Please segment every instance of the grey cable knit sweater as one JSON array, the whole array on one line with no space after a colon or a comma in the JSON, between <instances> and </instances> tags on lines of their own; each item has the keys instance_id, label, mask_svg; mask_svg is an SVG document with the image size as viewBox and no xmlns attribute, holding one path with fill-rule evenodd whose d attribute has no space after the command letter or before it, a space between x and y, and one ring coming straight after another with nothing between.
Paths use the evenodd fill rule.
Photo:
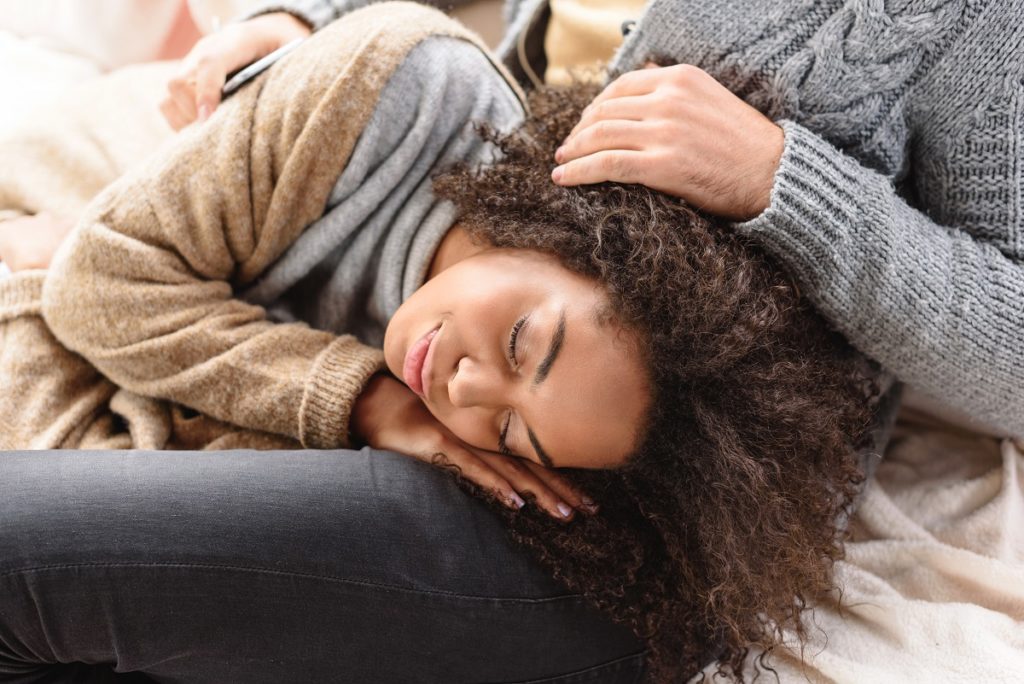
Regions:
<instances>
[{"instance_id":1,"label":"grey cable knit sweater","mask_svg":"<svg viewBox=\"0 0 1024 684\"><path fill-rule=\"evenodd\" d=\"M866 0L652 0L612 62L612 72L636 68L654 54L701 66L744 99L783 125L786 143L768 210L735 228L759 241L791 270L813 303L853 344L920 391L1007 432L1024 435L1024 4L1019 0L899 0L883 4ZM506 15L511 28L498 53L522 82L528 79L522 61L532 62L533 73L543 73L543 31L547 16L546 0L508 0ZM317 28L367 0L291 0L264 4L257 12L286 9Z\"/></svg>"}]
</instances>

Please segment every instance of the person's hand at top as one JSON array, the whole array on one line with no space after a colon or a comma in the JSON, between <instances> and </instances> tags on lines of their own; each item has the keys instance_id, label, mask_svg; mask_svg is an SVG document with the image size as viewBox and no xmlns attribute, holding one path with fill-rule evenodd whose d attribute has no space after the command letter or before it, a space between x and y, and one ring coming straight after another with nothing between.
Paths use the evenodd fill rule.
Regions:
<instances>
[{"instance_id":1,"label":"person's hand at top","mask_svg":"<svg viewBox=\"0 0 1024 684\"><path fill-rule=\"evenodd\" d=\"M227 75L261 58L295 39L308 36L312 31L304 22L284 11L259 16L241 23L232 24L199 40L182 62L176 74L168 83L168 93L160 104L160 110L172 128L178 130L197 120L203 121L211 115L221 102L221 90L226 81Z\"/></svg>"},{"instance_id":2,"label":"person's hand at top","mask_svg":"<svg viewBox=\"0 0 1024 684\"><path fill-rule=\"evenodd\" d=\"M680 198L696 208L733 220L753 219L767 207L783 147L783 130L697 67L689 65L654 67L631 72L616 79L585 109L580 121L556 153L552 180L566 186L610 181L641 184Z\"/></svg>"}]
</instances>

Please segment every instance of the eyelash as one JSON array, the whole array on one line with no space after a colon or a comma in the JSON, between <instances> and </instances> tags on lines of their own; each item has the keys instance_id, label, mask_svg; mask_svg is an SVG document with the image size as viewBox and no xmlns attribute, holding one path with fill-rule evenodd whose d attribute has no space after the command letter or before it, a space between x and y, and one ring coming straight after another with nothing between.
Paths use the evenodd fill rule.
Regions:
<instances>
[{"instance_id":1,"label":"eyelash","mask_svg":"<svg viewBox=\"0 0 1024 684\"><path fill-rule=\"evenodd\" d=\"M506 417L502 428L500 432L498 441L499 453L506 456L515 456L508 447L506 441L512 415L511 410L506 413Z\"/></svg>"},{"instance_id":2,"label":"eyelash","mask_svg":"<svg viewBox=\"0 0 1024 684\"><path fill-rule=\"evenodd\" d=\"M527 320L527 316L522 316L514 325L511 332L508 344L508 358L513 368L518 368L518 363L516 359L516 343L519 332ZM508 447L506 441L509 428L512 416L512 410L507 412L505 420L498 439L499 453L508 456L514 455Z\"/></svg>"},{"instance_id":3,"label":"eyelash","mask_svg":"<svg viewBox=\"0 0 1024 684\"><path fill-rule=\"evenodd\" d=\"M518 363L516 359L516 343L518 335L523 325L524 325L528 317L524 316L517 320L512 329L508 344L508 357L510 362L514 368L518 368Z\"/></svg>"}]
</instances>

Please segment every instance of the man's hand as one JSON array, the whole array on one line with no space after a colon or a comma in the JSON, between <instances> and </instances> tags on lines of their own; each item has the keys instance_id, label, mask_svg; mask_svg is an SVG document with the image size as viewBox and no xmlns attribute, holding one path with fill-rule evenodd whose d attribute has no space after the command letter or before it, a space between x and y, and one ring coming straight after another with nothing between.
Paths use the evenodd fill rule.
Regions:
<instances>
[{"instance_id":1,"label":"man's hand","mask_svg":"<svg viewBox=\"0 0 1024 684\"><path fill-rule=\"evenodd\" d=\"M476 449L463 443L441 424L410 389L391 377L382 374L373 377L356 402L352 415L353 433L374 448L396 451L430 463L440 462L459 466L464 477L491 491L511 508L517 509L525 505L520 493L531 492L545 510L559 520L571 519L575 508L591 513L594 509L557 473L531 461Z\"/></svg>"},{"instance_id":2,"label":"man's hand","mask_svg":"<svg viewBox=\"0 0 1024 684\"><path fill-rule=\"evenodd\" d=\"M74 225L74 222L45 213L0 222L0 261L5 262L12 272L34 269L48 269L54 255Z\"/></svg>"},{"instance_id":3,"label":"man's hand","mask_svg":"<svg viewBox=\"0 0 1024 684\"><path fill-rule=\"evenodd\" d=\"M307 37L311 32L310 28L296 17L283 11L259 16L244 22L230 25L199 40L182 62L177 73L168 83L168 93L160 105L160 110L172 128L178 130L197 120L203 121L211 115L221 101L221 90L228 74L257 60L297 38Z\"/></svg>"},{"instance_id":4,"label":"man's hand","mask_svg":"<svg viewBox=\"0 0 1024 684\"><path fill-rule=\"evenodd\" d=\"M686 200L690 205L716 215L737 220L753 219L767 207L783 148L783 132L780 127L726 89L705 71L690 65L651 67L628 73L613 81L584 111L580 121L556 153L552 180L561 185L591 184L606 181L641 184Z\"/></svg>"}]
</instances>

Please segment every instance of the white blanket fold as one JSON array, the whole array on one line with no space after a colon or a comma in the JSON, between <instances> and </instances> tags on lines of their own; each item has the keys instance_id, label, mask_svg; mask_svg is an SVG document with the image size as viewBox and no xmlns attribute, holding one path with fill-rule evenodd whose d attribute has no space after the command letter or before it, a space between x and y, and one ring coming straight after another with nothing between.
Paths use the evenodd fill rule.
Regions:
<instances>
[{"instance_id":1,"label":"white blanket fold","mask_svg":"<svg viewBox=\"0 0 1024 684\"><path fill-rule=\"evenodd\" d=\"M792 638L768 660L784 682L904 683L911 682L1024 682L1024 444L1013 440L979 436L910 412L900 419L882 464L869 484L854 520L845 560L836 565L836 579L843 600L822 602L805 618L811 635L802 651ZM754 653L747 662L752 674Z\"/></svg>"}]
</instances>

